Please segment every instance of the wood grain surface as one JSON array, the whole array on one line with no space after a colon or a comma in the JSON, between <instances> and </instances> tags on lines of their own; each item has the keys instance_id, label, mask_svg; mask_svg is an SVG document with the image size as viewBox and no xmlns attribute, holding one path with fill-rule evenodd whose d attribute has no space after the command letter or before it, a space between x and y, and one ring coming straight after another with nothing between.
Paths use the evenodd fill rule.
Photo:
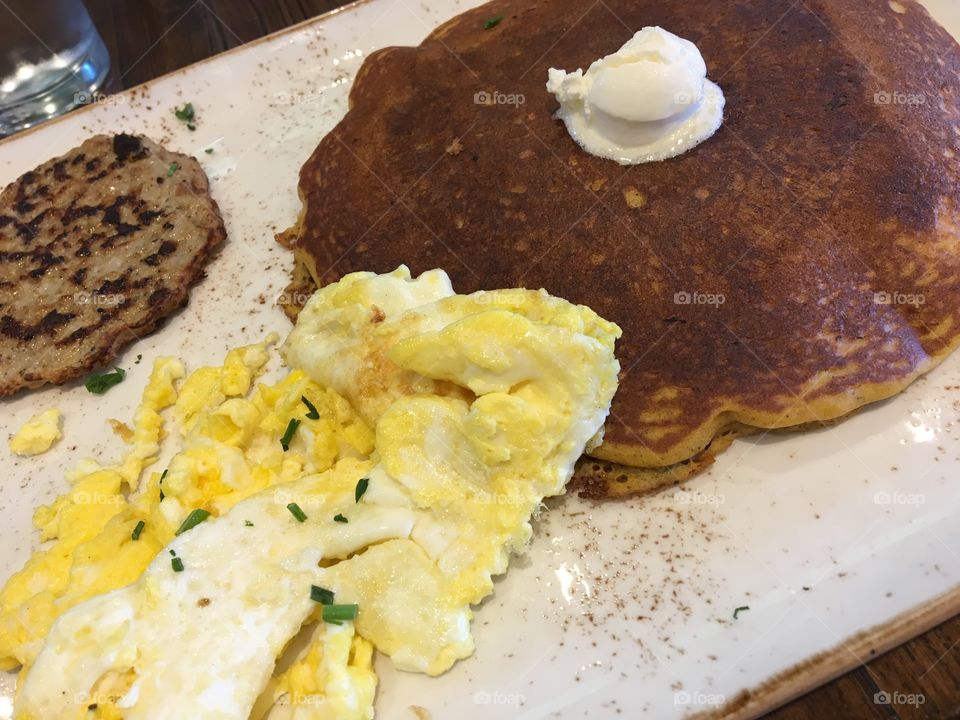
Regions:
<instances>
[{"instance_id":1,"label":"wood grain surface","mask_svg":"<svg viewBox=\"0 0 960 720\"><path fill-rule=\"evenodd\" d=\"M106 90L113 91L130 87L345 4L334 0L86 0L87 6L111 54L113 65ZM835 719L917 720L941 720L960 717L960 615L947 622L765 716L770 720L829 720ZM877 702L885 692L892 702Z\"/></svg>"}]
</instances>

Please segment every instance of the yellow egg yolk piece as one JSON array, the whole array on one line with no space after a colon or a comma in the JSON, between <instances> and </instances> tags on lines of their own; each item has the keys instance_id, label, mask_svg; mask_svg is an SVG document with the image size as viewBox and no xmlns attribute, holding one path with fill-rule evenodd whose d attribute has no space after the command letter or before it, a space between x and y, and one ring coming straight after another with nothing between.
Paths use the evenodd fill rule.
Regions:
<instances>
[{"instance_id":1,"label":"yellow egg yolk piece","mask_svg":"<svg viewBox=\"0 0 960 720\"><path fill-rule=\"evenodd\" d=\"M12 452L22 456L32 456L44 453L51 448L56 441L61 438L62 434L60 429L61 415L59 409L51 408L32 416L12 437L9 444Z\"/></svg>"}]
</instances>

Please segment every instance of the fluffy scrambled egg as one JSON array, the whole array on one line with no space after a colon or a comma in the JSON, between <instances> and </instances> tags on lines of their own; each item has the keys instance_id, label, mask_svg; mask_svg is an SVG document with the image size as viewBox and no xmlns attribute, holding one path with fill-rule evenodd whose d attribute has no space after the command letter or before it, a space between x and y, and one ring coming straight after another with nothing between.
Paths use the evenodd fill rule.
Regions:
<instances>
[{"instance_id":1,"label":"fluffy scrambled egg","mask_svg":"<svg viewBox=\"0 0 960 720\"><path fill-rule=\"evenodd\" d=\"M469 609L493 591L493 577L506 571L510 553L521 551L532 535L530 519L545 497L562 493L584 448L598 444L620 370L612 350L621 330L586 308L549 296L545 291L503 290L456 296L444 272L431 270L412 281L405 266L390 274L354 273L314 294L283 348L289 364L344 395L376 428L376 464L363 502L411 511L415 519L410 535L385 541L323 571L321 583L364 608L357 621L357 630L402 669L437 675L473 651Z\"/></svg>"},{"instance_id":2,"label":"fluffy scrambled egg","mask_svg":"<svg viewBox=\"0 0 960 720\"><path fill-rule=\"evenodd\" d=\"M53 542L34 553L22 570L10 578L0 594L0 668L7 670L30 663L37 654L54 621L66 610L91 597L133 581L163 545L163 540L151 531L138 543L128 543L136 511L125 496L125 483L135 486L146 463L156 460L162 431L162 420L159 413L174 402L176 395L173 383L184 375L183 365L173 358L160 358L156 362L136 415L136 440L128 449L123 460L115 465L103 466L93 460L83 460L67 475L71 488L50 506L42 506L35 512L34 523L40 531L40 540Z\"/></svg>"},{"instance_id":3,"label":"fluffy scrambled egg","mask_svg":"<svg viewBox=\"0 0 960 720\"><path fill-rule=\"evenodd\" d=\"M372 647L386 653L399 668L437 675L472 652L471 607L493 591L493 577L506 571L510 553L521 551L532 535L530 520L546 496L561 494L583 449L598 443L620 369L612 351L620 330L587 309L536 291L512 290L456 296L441 270L412 279L404 267L386 275L355 273L315 294L283 348L292 372L275 385L252 384L268 358L265 343L232 351L221 368L200 368L175 389L183 370L171 361L159 361L134 422L134 443L116 468L84 464L72 476L71 492L37 513L37 524L54 545L37 553L0 594L0 658L25 668L14 717L46 719L91 717L234 717L350 720L373 717ZM161 410L172 405L183 448L135 494L140 475L156 455ZM341 610L356 605L355 619L337 624L325 615L331 602Z\"/></svg>"},{"instance_id":4,"label":"fluffy scrambled egg","mask_svg":"<svg viewBox=\"0 0 960 720\"><path fill-rule=\"evenodd\" d=\"M61 414L58 408L50 408L34 416L17 431L11 439L9 444L12 452L22 456L31 456L45 453L62 436L60 428Z\"/></svg>"},{"instance_id":5,"label":"fluffy scrambled egg","mask_svg":"<svg viewBox=\"0 0 960 720\"><path fill-rule=\"evenodd\" d=\"M205 508L215 515L227 512L237 502L265 488L330 468L341 457L364 457L372 451L373 433L342 398L295 371L275 385L251 386L269 358L266 342L230 351L222 367L199 368L176 387L185 374L182 363L169 357L157 360L133 420L134 435L120 462L105 467L92 460L84 460L67 476L71 489L52 504L36 510L34 521L48 545L34 553L23 569L9 580L0 595L0 669L11 670L20 665L28 672L56 620L75 605L138 581L193 508ZM324 704L330 715L308 715L312 718L366 718L365 709L338 714L343 707L371 708L377 680L372 670L372 646L354 633L350 622L332 634L317 635L307 649L275 682L278 705L313 704L329 684L339 695ZM145 467L156 461L164 432L161 411L172 407L183 446L165 471L150 472L140 492L135 494ZM125 717L115 706L118 693L91 687L77 694L83 708L98 705L89 718ZM278 440L294 410L302 407L305 396L317 410L317 419L306 419L296 440L285 453ZM30 711L16 716L31 718Z\"/></svg>"}]
</instances>

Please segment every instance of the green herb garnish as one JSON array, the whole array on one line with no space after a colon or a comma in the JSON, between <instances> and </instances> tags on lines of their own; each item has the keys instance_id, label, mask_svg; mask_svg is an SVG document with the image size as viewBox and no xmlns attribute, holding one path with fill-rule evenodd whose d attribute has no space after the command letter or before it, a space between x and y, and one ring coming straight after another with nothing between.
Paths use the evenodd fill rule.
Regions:
<instances>
[{"instance_id":1,"label":"green herb garnish","mask_svg":"<svg viewBox=\"0 0 960 720\"><path fill-rule=\"evenodd\" d=\"M289 446L292 440L294 434L301 423L300 419L291 419L280 441L282 447L285 452L289 450Z\"/></svg>"},{"instance_id":2,"label":"green herb garnish","mask_svg":"<svg viewBox=\"0 0 960 720\"><path fill-rule=\"evenodd\" d=\"M188 102L181 108L174 108L174 113L178 120L185 122L188 129L191 132L196 130L196 125L194 124L195 116L195 111L192 103Z\"/></svg>"},{"instance_id":3,"label":"green herb garnish","mask_svg":"<svg viewBox=\"0 0 960 720\"><path fill-rule=\"evenodd\" d=\"M134 363L134 364L139 365L142 359L142 354L138 354Z\"/></svg>"},{"instance_id":4,"label":"green herb garnish","mask_svg":"<svg viewBox=\"0 0 960 720\"><path fill-rule=\"evenodd\" d=\"M325 623L340 625L344 621L353 620L357 617L358 611L358 605L353 604L347 605L324 605L322 612L322 618Z\"/></svg>"},{"instance_id":5,"label":"green herb garnish","mask_svg":"<svg viewBox=\"0 0 960 720\"><path fill-rule=\"evenodd\" d=\"M254 523L248 520L245 520L245 523L244 523L246 527L254 527Z\"/></svg>"},{"instance_id":6,"label":"green herb garnish","mask_svg":"<svg viewBox=\"0 0 960 720\"><path fill-rule=\"evenodd\" d=\"M503 19L502 15L498 16L492 17L486 20L483 27L486 31L493 28L500 24Z\"/></svg>"},{"instance_id":7,"label":"green herb garnish","mask_svg":"<svg viewBox=\"0 0 960 720\"><path fill-rule=\"evenodd\" d=\"M210 147L211 148L206 148L204 152L207 154L213 154L214 152L214 148Z\"/></svg>"},{"instance_id":8,"label":"green herb garnish","mask_svg":"<svg viewBox=\"0 0 960 720\"><path fill-rule=\"evenodd\" d=\"M185 122L192 122L195 118L195 110L191 102L187 102L182 108L174 108L174 113L177 118L178 119Z\"/></svg>"},{"instance_id":9,"label":"green herb garnish","mask_svg":"<svg viewBox=\"0 0 960 720\"><path fill-rule=\"evenodd\" d=\"M348 519L343 515L338 513L338 514L333 517L334 521L340 523L347 523Z\"/></svg>"},{"instance_id":10,"label":"green herb garnish","mask_svg":"<svg viewBox=\"0 0 960 720\"><path fill-rule=\"evenodd\" d=\"M364 477L359 480L356 487L355 492L355 502L358 503L361 498L367 490L369 483L369 478Z\"/></svg>"},{"instance_id":11,"label":"green herb garnish","mask_svg":"<svg viewBox=\"0 0 960 720\"><path fill-rule=\"evenodd\" d=\"M180 167L177 162L173 162L168 168L167 173L167 177L172 177L174 173L178 171Z\"/></svg>"},{"instance_id":12,"label":"green herb garnish","mask_svg":"<svg viewBox=\"0 0 960 720\"><path fill-rule=\"evenodd\" d=\"M290 512L297 520L297 521L302 523L307 520L307 516L297 503L291 501L286 507Z\"/></svg>"},{"instance_id":13,"label":"green herb garnish","mask_svg":"<svg viewBox=\"0 0 960 720\"><path fill-rule=\"evenodd\" d=\"M182 108L175 108L174 111L175 116L180 120L185 121L190 121L194 119L195 115L195 111L191 102L187 102Z\"/></svg>"},{"instance_id":14,"label":"green herb garnish","mask_svg":"<svg viewBox=\"0 0 960 720\"><path fill-rule=\"evenodd\" d=\"M306 414L306 418L315 420L320 418L319 412L315 406L303 395L301 399L306 406L309 412Z\"/></svg>"},{"instance_id":15,"label":"green herb garnish","mask_svg":"<svg viewBox=\"0 0 960 720\"><path fill-rule=\"evenodd\" d=\"M175 533L175 537L191 529L205 520L210 516L211 513L201 508L197 508L192 511L184 520Z\"/></svg>"},{"instance_id":16,"label":"green herb garnish","mask_svg":"<svg viewBox=\"0 0 960 720\"><path fill-rule=\"evenodd\" d=\"M172 568L174 572L180 572L184 571L184 565L180 557L173 557L171 561Z\"/></svg>"},{"instance_id":17,"label":"green herb garnish","mask_svg":"<svg viewBox=\"0 0 960 720\"><path fill-rule=\"evenodd\" d=\"M168 472L168 469L165 469L161 475L158 485L160 486L160 490L159 497L160 501L164 501L165 495L162 489L162 483Z\"/></svg>"},{"instance_id":18,"label":"green herb garnish","mask_svg":"<svg viewBox=\"0 0 960 720\"><path fill-rule=\"evenodd\" d=\"M125 371L117 366L114 372L94 375L87 378L84 384L87 390L94 394L100 395L104 394L107 390L123 381L125 377Z\"/></svg>"},{"instance_id":19,"label":"green herb garnish","mask_svg":"<svg viewBox=\"0 0 960 720\"><path fill-rule=\"evenodd\" d=\"M146 522L140 519L136 525L131 535L131 539L135 541L139 539L142 532L145 527Z\"/></svg>"},{"instance_id":20,"label":"green herb garnish","mask_svg":"<svg viewBox=\"0 0 960 720\"><path fill-rule=\"evenodd\" d=\"M740 612L750 610L749 606L741 606L736 608L733 614L733 618L736 620L737 619Z\"/></svg>"},{"instance_id":21,"label":"green herb garnish","mask_svg":"<svg viewBox=\"0 0 960 720\"><path fill-rule=\"evenodd\" d=\"M311 585L310 598L314 601L327 606L332 606L334 601L334 592L319 586Z\"/></svg>"}]
</instances>

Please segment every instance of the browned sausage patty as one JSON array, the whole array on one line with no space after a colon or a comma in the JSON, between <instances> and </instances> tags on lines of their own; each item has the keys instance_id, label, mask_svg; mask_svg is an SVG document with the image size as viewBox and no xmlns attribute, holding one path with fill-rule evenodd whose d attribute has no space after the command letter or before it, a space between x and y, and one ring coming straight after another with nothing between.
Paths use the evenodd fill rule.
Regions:
<instances>
[{"instance_id":1,"label":"browned sausage patty","mask_svg":"<svg viewBox=\"0 0 960 720\"><path fill-rule=\"evenodd\" d=\"M121 134L95 136L61 157L50 160L6 187L0 195L0 396L77 377L112 360L123 346L153 330L173 311L186 304L190 287L202 277L204 267L226 236L217 204L210 196L207 177L195 158L169 151L144 137Z\"/></svg>"}]
</instances>

